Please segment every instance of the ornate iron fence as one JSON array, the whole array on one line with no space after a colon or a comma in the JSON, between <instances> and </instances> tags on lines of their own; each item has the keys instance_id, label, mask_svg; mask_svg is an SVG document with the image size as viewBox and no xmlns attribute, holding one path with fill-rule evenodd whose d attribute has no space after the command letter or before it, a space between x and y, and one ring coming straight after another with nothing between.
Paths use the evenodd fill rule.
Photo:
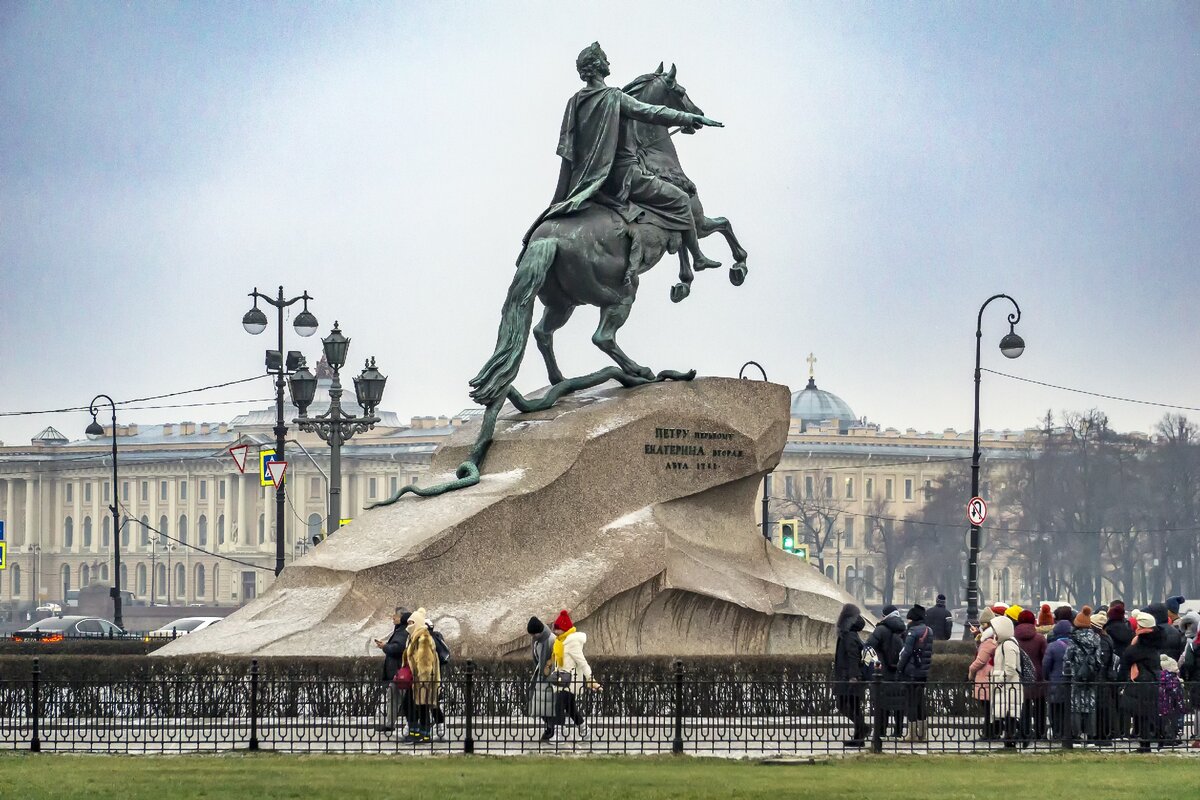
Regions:
<instances>
[{"instance_id":1,"label":"ornate iron fence","mask_svg":"<svg viewBox=\"0 0 1200 800\"><path fill-rule=\"evenodd\" d=\"M845 683L767 675L724 680L690 677L681 662L667 675L612 682L599 691L552 691L538 699L528 678L478 671L472 661L449 671L436 690L436 704L417 706L423 686L401 693L389 684L347 678L263 677L255 660L245 674L201 681L172 676L135 676L125 680L47 678L34 658L29 675L0 678L0 748L62 752L183 753L243 749L293 752L368 753L683 753L734 756L839 752L861 748L876 752L917 751L974 752L1009 747L1045 750L1089 746L1143 750L1184 745L1200 737L1197 709L1163 709L1155 685L1113 684L1009 687L1003 717L992 718L993 704L978 701L974 683Z\"/></svg>"}]
</instances>

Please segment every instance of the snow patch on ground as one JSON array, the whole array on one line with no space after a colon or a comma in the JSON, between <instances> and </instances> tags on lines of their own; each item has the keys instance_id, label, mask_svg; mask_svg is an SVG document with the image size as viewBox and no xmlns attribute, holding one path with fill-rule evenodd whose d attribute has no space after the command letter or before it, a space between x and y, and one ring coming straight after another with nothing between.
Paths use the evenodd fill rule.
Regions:
<instances>
[{"instance_id":1,"label":"snow patch on ground","mask_svg":"<svg viewBox=\"0 0 1200 800\"><path fill-rule=\"evenodd\" d=\"M653 511L653 506L646 506L622 517L617 519L605 526L602 530L609 530L623 528L646 523L652 521Z\"/></svg>"}]
</instances>

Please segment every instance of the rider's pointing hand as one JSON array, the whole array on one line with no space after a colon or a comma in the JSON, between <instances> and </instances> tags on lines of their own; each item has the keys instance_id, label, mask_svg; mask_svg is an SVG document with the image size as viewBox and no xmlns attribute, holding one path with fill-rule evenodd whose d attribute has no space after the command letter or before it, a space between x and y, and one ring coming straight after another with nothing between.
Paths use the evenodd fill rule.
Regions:
<instances>
[{"instance_id":1,"label":"rider's pointing hand","mask_svg":"<svg viewBox=\"0 0 1200 800\"><path fill-rule=\"evenodd\" d=\"M720 127L724 127L723 123L711 119L700 115L693 115L693 121L694 125L699 126Z\"/></svg>"}]
</instances>

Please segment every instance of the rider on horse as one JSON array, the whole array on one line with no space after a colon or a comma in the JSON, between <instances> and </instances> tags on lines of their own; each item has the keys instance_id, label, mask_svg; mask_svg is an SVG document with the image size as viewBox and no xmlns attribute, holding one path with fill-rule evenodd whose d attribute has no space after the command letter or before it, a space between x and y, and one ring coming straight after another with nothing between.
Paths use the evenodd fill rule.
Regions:
<instances>
[{"instance_id":1,"label":"rider on horse","mask_svg":"<svg viewBox=\"0 0 1200 800\"><path fill-rule=\"evenodd\" d=\"M620 89L605 85L604 78L610 74L608 58L597 42L580 52L576 64L580 78L588 84L567 103L557 152L562 158L559 182L551 206L538 218L525 237L526 245L532 232L546 219L569 215L595 203L614 209L627 223L644 222L679 233L698 270L721 266L701 253L689 197L685 191L646 171L637 158L634 120L665 126L677 125L691 133L701 126L723 126L704 116L641 102Z\"/></svg>"}]
</instances>

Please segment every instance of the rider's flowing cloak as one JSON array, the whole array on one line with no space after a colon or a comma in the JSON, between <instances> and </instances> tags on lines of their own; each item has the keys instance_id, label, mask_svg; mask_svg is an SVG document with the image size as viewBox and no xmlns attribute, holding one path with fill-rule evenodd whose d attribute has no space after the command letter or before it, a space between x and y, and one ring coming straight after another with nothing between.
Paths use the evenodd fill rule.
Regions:
<instances>
[{"instance_id":1,"label":"rider's flowing cloak","mask_svg":"<svg viewBox=\"0 0 1200 800\"><path fill-rule=\"evenodd\" d=\"M552 203L529 228L523 240L526 246L534 230L545 220L578 212L592 202L620 211L624 197L610 197L601 191L613 169L621 123L621 89L607 86L598 88L585 87L569 100L563 118L557 152L562 159L559 182Z\"/></svg>"}]
</instances>

